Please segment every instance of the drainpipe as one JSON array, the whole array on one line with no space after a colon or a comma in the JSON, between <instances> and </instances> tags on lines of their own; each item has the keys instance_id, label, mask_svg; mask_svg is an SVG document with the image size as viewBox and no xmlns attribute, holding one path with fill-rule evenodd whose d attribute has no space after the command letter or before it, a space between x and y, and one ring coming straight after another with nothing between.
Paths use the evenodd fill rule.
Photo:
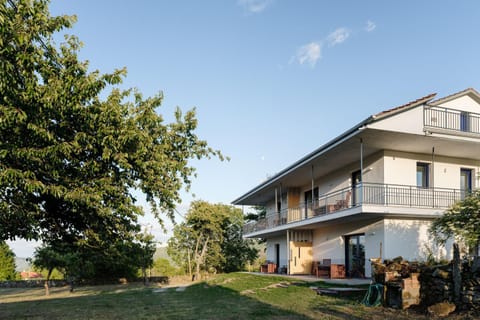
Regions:
<instances>
[{"instance_id":1,"label":"drainpipe","mask_svg":"<svg viewBox=\"0 0 480 320\"><path fill-rule=\"evenodd\" d=\"M364 139L360 138L360 188L359 193L360 199L360 203L363 204L363 140Z\"/></svg>"},{"instance_id":2,"label":"drainpipe","mask_svg":"<svg viewBox=\"0 0 480 320\"><path fill-rule=\"evenodd\" d=\"M275 188L275 212L279 213L278 206L278 201L277 188Z\"/></svg>"},{"instance_id":3,"label":"drainpipe","mask_svg":"<svg viewBox=\"0 0 480 320\"><path fill-rule=\"evenodd\" d=\"M435 186L434 175L435 169L434 171L435 155L435 147L432 147L432 163L431 174L432 192L432 198L433 206L431 207L435 208L435 194L434 190Z\"/></svg>"},{"instance_id":4,"label":"drainpipe","mask_svg":"<svg viewBox=\"0 0 480 320\"><path fill-rule=\"evenodd\" d=\"M312 200L311 207L312 213L313 213L315 197L314 199L314 167L312 164L311 169L311 196ZM307 216L306 218L308 218Z\"/></svg>"},{"instance_id":5,"label":"drainpipe","mask_svg":"<svg viewBox=\"0 0 480 320\"><path fill-rule=\"evenodd\" d=\"M287 233L286 235L287 241L286 241L287 259L287 275L290 275L290 258L291 260L290 253L290 242L289 231L287 228L286 233Z\"/></svg>"},{"instance_id":6,"label":"drainpipe","mask_svg":"<svg viewBox=\"0 0 480 320\"><path fill-rule=\"evenodd\" d=\"M283 207L283 196L282 185L281 182L279 187L280 189L280 201Z\"/></svg>"}]
</instances>

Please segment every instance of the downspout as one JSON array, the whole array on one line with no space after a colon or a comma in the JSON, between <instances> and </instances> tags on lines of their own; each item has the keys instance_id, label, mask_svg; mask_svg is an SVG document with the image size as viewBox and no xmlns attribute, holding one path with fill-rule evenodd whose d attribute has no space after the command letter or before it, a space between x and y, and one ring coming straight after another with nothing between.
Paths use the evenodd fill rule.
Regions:
<instances>
[{"instance_id":1,"label":"downspout","mask_svg":"<svg viewBox=\"0 0 480 320\"><path fill-rule=\"evenodd\" d=\"M287 255L287 275L290 275L290 242L289 231L288 229L286 230L287 236L286 234L287 241L286 245Z\"/></svg>"},{"instance_id":2,"label":"downspout","mask_svg":"<svg viewBox=\"0 0 480 320\"><path fill-rule=\"evenodd\" d=\"M312 164L311 169L311 196L312 200L311 205L312 214L313 214L314 204L315 199L314 196L314 167ZM309 216L305 217L308 218L308 217Z\"/></svg>"},{"instance_id":3,"label":"downspout","mask_svg":"<svg viewBox=\"0 0 480 320\"><path fill-rule=\"evenodd\" d=\"M360 138L360 183L359 196L360 204L364 205L363 204L363 151L363 140L364 139Z\"/></svg>"},{"instance_id":4,"label":"downspout","mask_svg":"<svg viewBox=\"0 0 480 320\"><path fill-rule=\"evenodd\" d=\"M279 212L278 207L278 201L277 188L275 188L275 213L276 211L278 215Z\"/></svg>"},{"instance_id":5,"label":"downspout","mask_svg":"<svg viewBox=\"0 0 480 320\"><path fill-rule=\"evenodd\" d=\"M280 201L282 204L283 207L283 193L282 186L281 182L279 187L280 189Z\"/></svg>"},{"instance_id":6,"label":"downspout","mask_svg":"<svg viewBox=\"0 0 480 320\"><path fill-rule=\"evenodd\" d=\"M431 174L432 192L432 207L435 208L435 190L434 192L435 184L434 176L435 170L435 147L432 147L432 170Z\"/></svg>"}]
</instances>

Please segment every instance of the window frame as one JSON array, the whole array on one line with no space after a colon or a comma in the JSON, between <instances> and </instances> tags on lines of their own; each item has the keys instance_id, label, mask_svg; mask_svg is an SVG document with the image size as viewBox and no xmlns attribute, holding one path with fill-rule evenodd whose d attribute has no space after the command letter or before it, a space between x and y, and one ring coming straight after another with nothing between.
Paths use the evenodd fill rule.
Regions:
<instances>
[{"instance_id":1,"label":"window frame","mask_svg":"<svg viewBox=\"0 0 480 320\"><path fill-rule=\"evenodd\" d=\"M416 184L418 188L422 188L427 189L430 187L430 163L422 162L417 162L416 165ZM419 182L419 173L423 174L422 175L422 179L420 185ZM422 168L421 172L418 168Z\"/></svg>"}]
</instances>

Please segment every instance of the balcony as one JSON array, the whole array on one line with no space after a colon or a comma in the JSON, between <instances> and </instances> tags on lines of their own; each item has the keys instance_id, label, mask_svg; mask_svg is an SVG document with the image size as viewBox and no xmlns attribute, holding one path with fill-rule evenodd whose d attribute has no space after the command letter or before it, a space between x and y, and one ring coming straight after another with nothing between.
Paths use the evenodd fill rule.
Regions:
<instances>
[{"instance_id":1,"label":"balcony","mask_svg":"<svg viewBox=\"0 0 480 320\"><path fill-rule=\"evenodd\" d=\"M364 183L354 188L347 188L323 195L311 202L305 203L297 207L284 209L277 213L268 214L264 219L250 222L244 225L243 232L246 235L251 233L270 229L295 222L309 219L320 216L325 216L337 212L364 205L371 205L395 207L418 208L446 209L456 202L464 198L468 192L464 190L440 188L421 188L413 186L367 183Z\"/></svg>"},{"instance_id":2,"label":"balcony","mask_svg":"<svg viewBox=\"0 0 480 320\"><path fill-rule=\"evenodd\" d=\"M480 114L439 107L424 107L424 126L429 129L433 129L433 131L439 130L443 132L447 131L459 133L463 133L480 134Z\"/></svg>"}]
</instances>

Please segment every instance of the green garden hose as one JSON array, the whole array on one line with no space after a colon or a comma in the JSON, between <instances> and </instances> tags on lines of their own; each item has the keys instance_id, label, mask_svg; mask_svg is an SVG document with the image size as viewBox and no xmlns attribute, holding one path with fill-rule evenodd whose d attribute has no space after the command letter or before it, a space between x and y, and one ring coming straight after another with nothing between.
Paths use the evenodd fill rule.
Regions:
<instances>
[{"instance_id":1,"label":"green garden hose","mask_svg":"<svg viewBox=\"0 0 480 320\"><path fill-rule=\"evenodd\" d=\"M382 284L370 284L370 285L366 294L363 300L362 299L362 304L363 304L370 307L378 306L382 305L383 295L383 289L384 289Z\"/></svg>"}]
</instances>

